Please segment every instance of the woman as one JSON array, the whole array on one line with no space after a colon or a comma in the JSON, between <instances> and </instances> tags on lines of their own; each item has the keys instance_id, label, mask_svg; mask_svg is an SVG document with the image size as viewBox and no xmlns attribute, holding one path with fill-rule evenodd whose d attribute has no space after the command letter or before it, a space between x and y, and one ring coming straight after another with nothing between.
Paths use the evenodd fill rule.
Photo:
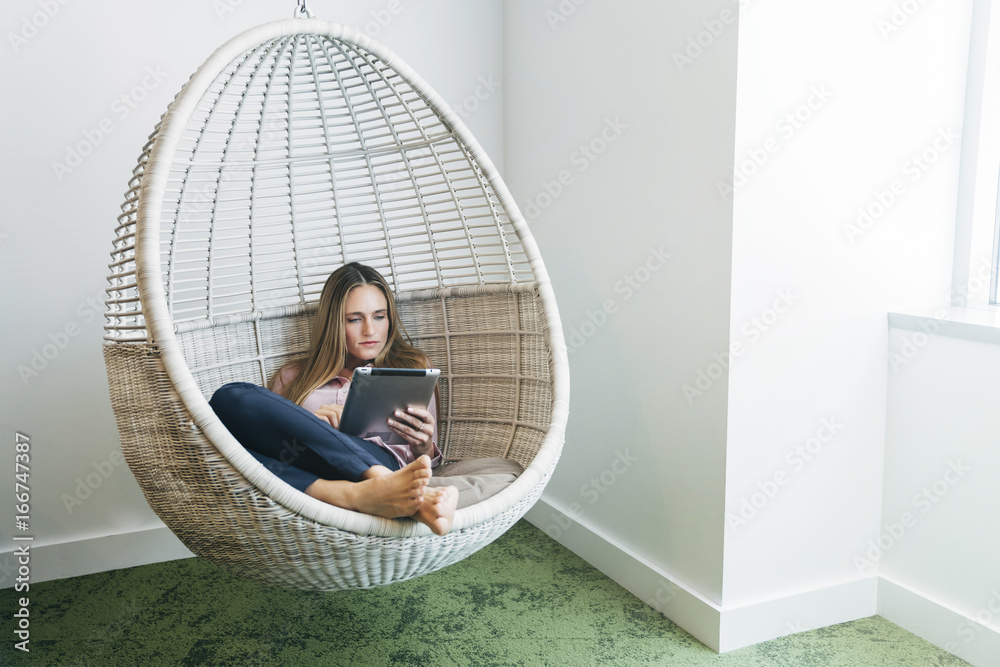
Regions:
<instances>
[{"instance_id":1,"label":"woman","mask_svg":"<svg viewBox=\"0 0 1000 667\"><path fill-rule=\"evenodd\" d=\"M361 366L412 368L430 368L428 357L407 342L389 286L377 270L352 262L330 274L321 295L309 351L305 359L282 366L271 381L271 390L248 383L231 383L219 388L209 403L236 439L273 472L295 488L332 505L388 518L414 517L442 536L450 530L459 492L452 486L428 487L432 467L442 460L436 444L436 401L426 409L411 408L388 419L388 427L406 441L405 445L388 445L379 438L361 439L337 431L353 370Z\"/></svg>"}]
</instances>

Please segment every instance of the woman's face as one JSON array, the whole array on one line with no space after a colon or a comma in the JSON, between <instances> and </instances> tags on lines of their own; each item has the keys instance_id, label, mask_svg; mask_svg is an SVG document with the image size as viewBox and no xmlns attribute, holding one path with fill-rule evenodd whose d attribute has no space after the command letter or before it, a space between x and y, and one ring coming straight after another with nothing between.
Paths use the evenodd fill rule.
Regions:
<instances>
[{"instance_id":1,"label":"woman's face","mask_svg":"<svg viewBox=\"0 0 1000 667\"><path fill-rule=\"evenodd\" d=\"M390 325L388 306L384 293L375 285L367 284L353 287L348 294L345 304L346 368L350 370L367 364L378 356L387 343Z\"/></svg>"}]
</instances>

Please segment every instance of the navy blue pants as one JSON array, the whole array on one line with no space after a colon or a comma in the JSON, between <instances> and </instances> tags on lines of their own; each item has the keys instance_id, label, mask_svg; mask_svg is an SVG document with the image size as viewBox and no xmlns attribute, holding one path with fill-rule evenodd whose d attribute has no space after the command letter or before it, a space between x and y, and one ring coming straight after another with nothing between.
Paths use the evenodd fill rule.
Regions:
<instances>
[{"instance_id":1,"label":"navy blue pants","mask_svg":"<svg viewBox=\"0 0 1000 667\"><path fill-rule=\"evenodd\" d=\"M359 481L363 473L373 466L381 465L395 471L401 467L390 452L369 441L342 433L300 406L266 388L250 383L229 383L219 388L209 402L214 411L233 436L259 461L273 473L301 492L318 479Z\"/></svg>"}]
</instances>

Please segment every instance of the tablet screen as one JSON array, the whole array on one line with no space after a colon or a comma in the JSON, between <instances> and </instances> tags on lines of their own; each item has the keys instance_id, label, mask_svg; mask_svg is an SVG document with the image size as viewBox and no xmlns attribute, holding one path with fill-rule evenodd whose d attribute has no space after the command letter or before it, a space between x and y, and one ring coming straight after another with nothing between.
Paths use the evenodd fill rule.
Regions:
<instances>
[{"instance_id":1,"label":"tablet screen","mask_svg":"<svg viewBox=\"0 0 1000 667\"><path fill-rule=\"evenodd\" d=\"M396 410L405 410L411 406L427 408L433 395L434 389L440 374L439 369L408 369L363 367L355 369L340 422L339 431L363 438L380 437L385 444L405 444L406 440L390 429L386 422Z\"/></svg>"}]
</instances>

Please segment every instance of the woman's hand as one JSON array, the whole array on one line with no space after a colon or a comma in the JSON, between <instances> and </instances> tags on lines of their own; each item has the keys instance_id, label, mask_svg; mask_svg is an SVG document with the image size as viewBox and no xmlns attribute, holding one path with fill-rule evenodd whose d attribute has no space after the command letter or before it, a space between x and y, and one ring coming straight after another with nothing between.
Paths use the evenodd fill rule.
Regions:
<instances>
[{"instance_id":1,"label":"woman's hand","mask_svg":"<svg viewBox=\"0 0 1000 667\"><path fill-rule=\"evenodd\" d=\"M425 454L432 455L433 447L433 438L435 430L435 418L428 410L414 407L408 407L406 412L396 411L393 418L388 419L388 424L392 430L403 437L410 444L415 457Z\"/></svg>"},{"instance_id":2,"label":"woman's hand","mask_svg":"<svg viewBox=\"0 0 1000 667\"><path fill-rule=\"evenodd\" d=\"M327 422L332 425L334 429L339 429L339 424L343 410L343 405L331 404L326 404L319 407L313 414L322 420Z\"/></svg>"}]
</instances>

